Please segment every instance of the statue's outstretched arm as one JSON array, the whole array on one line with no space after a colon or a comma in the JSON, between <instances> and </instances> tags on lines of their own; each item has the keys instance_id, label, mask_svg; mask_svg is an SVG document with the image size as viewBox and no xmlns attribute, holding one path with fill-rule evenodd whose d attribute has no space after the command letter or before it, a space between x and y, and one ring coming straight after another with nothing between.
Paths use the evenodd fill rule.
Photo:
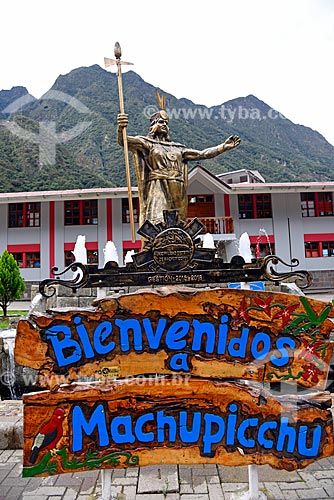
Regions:
<instances>
[{"instance_id":1,"label":"statue's outstretched arm","mask_svg":"<svg viewBox=\"0 0 334 500\"><path fill-rule=\"evenodd\" d=\"M189 149L187 149L183 152L183 156L184 160L189 161L203 160L212 158L217 156L224 152L236 148L240 143L240 138L235 135L229 137L225 142L217 146L208 148L201 151Z\"/></svg>"},{"instance_id":2,"label":"statue's outstretched arm","mask_svg":"<svg viewBox=\"0 0 334 500\"><path fill-rule=\"evenodd\" d=\"M129 150L133 150L138 149L144 150L148 148L147 142L143 137L135 136L137 137L127 136L127 138ZM122 146L123 148L123 134L122 130L127 127L128 123L128 115L124 113L120 113L117 117L118 129L118 144Z\"/></svg>"}]
</instances>

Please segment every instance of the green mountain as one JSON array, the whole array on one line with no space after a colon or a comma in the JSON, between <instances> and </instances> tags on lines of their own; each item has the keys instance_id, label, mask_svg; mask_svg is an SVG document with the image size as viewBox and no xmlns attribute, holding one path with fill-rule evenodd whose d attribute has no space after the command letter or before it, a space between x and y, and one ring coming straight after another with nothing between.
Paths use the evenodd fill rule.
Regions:
<instances>
[{"instance_id":1,"label":"green mountain","mask_svg":"<svg viewBox=\"0 0 334 500\"><path fill-rule=\"evenodd\" d=\"M52 88L38 101L29 96L28 103L10 116L3 113L0 117L17 123L20 128L17 136L9 131L7 122L0 120L0 192L120 186L126 185L123 150L117 143L116 119L119 108L117 81L116 75L95 65L87 68L78 68L65 75L59 76ZM258 169L268 182L292 181L325 181L334 180L334 148L318 133L309 128L293 123L252 95L232 100L221 105L208 108L185 99L177 99L166 92L167 102L166 107L170 115L170 130L172 139L195 149L201 149L221 143L231 134L239 135L242 141L237 150L223 154L214 159L205 161L203 165L214 173L224 172L243 168ZM155 104L155 88L134 72L130 71L123 75L125 108L130 117L128 135L146 135L149 127L149 117ZM22 131L32 133L38 138L42 132L41 124L45 124L50 144L57 143L55 159L41 154L38 145L24 139ZM10 91L0 91L0 113L11 103L14 110L16 101L28 93L23 87L16 87Z\"/></svg>"}]
</instances>

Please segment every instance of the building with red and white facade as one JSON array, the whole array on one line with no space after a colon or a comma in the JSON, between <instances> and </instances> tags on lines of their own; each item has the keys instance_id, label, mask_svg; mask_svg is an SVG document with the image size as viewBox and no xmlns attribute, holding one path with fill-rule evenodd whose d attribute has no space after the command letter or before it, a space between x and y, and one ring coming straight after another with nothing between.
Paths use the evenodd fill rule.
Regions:
<instances>
[{"instance_id":1,"label":"building with red and white facade","mask_svg":"<svg viewBox=\"0 0 334 500\"><path fill-rule=\"evenodd\" d=\"M314 289L334 289L334 182L265 183L261 177L242 171L215 176L197 164L189 174L188 203L188 218L197 217L203 221L207 229L212 235L223 256L228 260L237 253L237 240L243 232L248 232L255 256L262 256L271 252L289 263L293 257L300 261L299 268L312 272L314 280ZM21 274L27 283L36 283L50 276L50 269L55 265L61 270L73 261L72 251L78 235L85 235L89 263L96 263L103 268L104 258L103 250L107 241L113 240L121 260L129 249L141 250L140 236L134 244L131 239L127 193L126 187L76 190L15 193L1 193L0 198L0 253L6 249L14 255L21 269ZM138 205L137 190L133 188L136 228L138 229Z\"/></svg>"}]
</instances>

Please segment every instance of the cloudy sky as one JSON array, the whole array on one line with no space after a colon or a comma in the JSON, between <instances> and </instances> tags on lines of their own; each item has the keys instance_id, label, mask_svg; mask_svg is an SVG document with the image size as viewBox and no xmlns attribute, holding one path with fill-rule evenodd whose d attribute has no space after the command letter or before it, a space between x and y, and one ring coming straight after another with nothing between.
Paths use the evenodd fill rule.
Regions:
<instances>
[{"instance_id":1,"label":"cloudy sky","mask_svg":"<svg viewBox=\"0 0 334 500\"><path fill-rule=\"evenodd\" d=\"M149 0L97 0L93 2L85 0L9 0L1 4L1 24L0 33L1 57L0 90L23 84L37 99L50 88L59 74L65 74L77 67L98 64L103 66L103 56L112 57L115 40L121 43L124 59L134 63L133 69L146 81L180 98L185 96L197 104L218 105L230 99L253 94L296 123L308 126L318 131L334 146L334 0L209 0L205 2L193 3L171 0L167 2L157 2Z\"/></svg>"}]
</instances>

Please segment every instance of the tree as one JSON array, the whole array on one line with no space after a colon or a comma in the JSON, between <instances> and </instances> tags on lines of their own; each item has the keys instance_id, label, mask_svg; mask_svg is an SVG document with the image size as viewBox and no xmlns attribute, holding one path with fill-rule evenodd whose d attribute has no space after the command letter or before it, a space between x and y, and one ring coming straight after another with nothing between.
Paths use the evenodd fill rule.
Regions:
<instances>
[{"instance_id":1,"label":"tree","mask_svg":"<svg viewBox=\"0 0 334 500\"><path fill-rule=\"evenodd\" d=\"M15 300L20 298L25 288L24 280L22 279L18 265L12 254L5 250L0 257L0 307L2 308L4 316L7 316L7 308L9 304Z\"/></svg>"}]
</instances>

